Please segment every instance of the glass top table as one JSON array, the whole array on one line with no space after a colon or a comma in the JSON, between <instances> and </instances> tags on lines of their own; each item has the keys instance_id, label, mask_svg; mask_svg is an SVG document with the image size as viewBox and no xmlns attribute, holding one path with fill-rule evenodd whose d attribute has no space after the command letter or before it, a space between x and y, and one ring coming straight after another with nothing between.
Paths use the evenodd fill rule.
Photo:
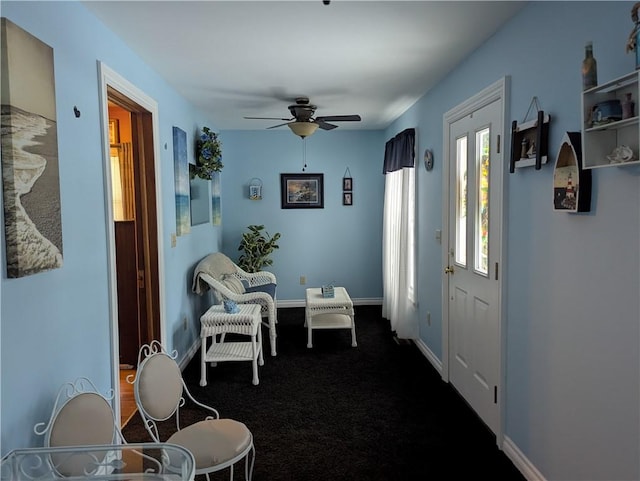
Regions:
<instances>
[{"instance_id":1,"label":"glass top table","mask_svg":"<svg viewBox=\"0 0 640 481\"><path fill-rule=\"evenodd\" d=\"M192 453L181 446L165 443L134 443L130 444L99 445L76 447L38 448L15 449L0 460L0 481L44 481L62 479L69 481L86 480L114 481L119 480L140 481L193 481L195 474L195 462Z\"/></svg>"}]
</instances>

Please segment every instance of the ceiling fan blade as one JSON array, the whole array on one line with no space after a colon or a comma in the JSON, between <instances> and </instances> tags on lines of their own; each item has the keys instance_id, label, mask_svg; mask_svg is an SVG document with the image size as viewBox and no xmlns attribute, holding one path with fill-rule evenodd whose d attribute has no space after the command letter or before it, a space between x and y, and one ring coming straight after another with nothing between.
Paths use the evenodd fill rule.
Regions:
<instances>
[{"instance_id":1,"label":"ceiling fan blade","mask_svg":"<svg viewBox=\"0 0 640 481\"><path fill-rule=\"evenodd\" d=\"M316 120L323 121L330 121L328 122L337 121L361 121L361 119L360 115L338 115L336 116L324 116L316 117Z\"/></svg>"},{"instance_id":2,"label":"ceiling fan blade","mask_svg":"<svg viewBox=\"0 0 640 481\"><path fill-rule=\"evenodd\" d=\"M267 129L271 129L283 126L288 124L288 122L284 123L276 125L269 127L267 127ZM287 119L283 119L281 120L285 120Z\"/></svg>"},{"instance_id":3,"label":"ceiling fan blade","mask_svg":"<svg viewBox=\"0 0 640 481\"><path fill-rule=\"evenodd\" d=\"M324 130L331 130L337 128L338 126L326 122L322 119L317 118L314 122L318 125L318 127Z\"/></svg>"},{"instance_id":4,"label":"ceiling fan blade","mask_svg":"<svg viewBox=\"0 0 640 481\"><path fill-rule=\"evenodd\" d=\"M292 118L280 118L262 117L246 117L245 115L244 119L258 119L271 120L275 120L290 121L294 119Z\"/></svg>"}]
</instances>

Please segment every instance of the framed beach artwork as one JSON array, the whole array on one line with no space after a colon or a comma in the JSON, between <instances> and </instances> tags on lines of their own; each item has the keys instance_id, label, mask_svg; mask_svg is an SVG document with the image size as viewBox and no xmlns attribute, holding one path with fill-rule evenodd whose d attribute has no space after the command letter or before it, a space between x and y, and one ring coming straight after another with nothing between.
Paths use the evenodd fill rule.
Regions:
<instances>
[{"instance_id":1,"label":"framed beach artwork","mask_svg":"<svg viewBox=\"0 0 640 481\"><path fill-rule=\"evenodd\" d=\"M281 209L304 208L324 208L323 173L315 174L295 174L281 173Z\"/></svg>"},{"instance_id":2,"label":"framed beach artwork","mask_svg":"<svg viewBox=\"0 0 640 481\"><path fill-rule=\"evenodd\" d=\"M179 128L174 126L173 131L174 174L175 197L176 213L176 235L181 236L189 233L191 224L190 199L190 176L187 155L186 132Z\"/></svg>"},{"instance_id":3,"label":"framed beach artwork","mask_svg":"<svg viewBox=\"0 0 640 481\"><path fill-rule=\"evenodd\" d=\"M7 278L18 278L61 267L63 263L62 233L57 134L57 115L55 99L54 60L52 48L5 18L0 18L2 48L0 71L2 71L1 94L1 149Z\"/></svg>"}]
</instances>

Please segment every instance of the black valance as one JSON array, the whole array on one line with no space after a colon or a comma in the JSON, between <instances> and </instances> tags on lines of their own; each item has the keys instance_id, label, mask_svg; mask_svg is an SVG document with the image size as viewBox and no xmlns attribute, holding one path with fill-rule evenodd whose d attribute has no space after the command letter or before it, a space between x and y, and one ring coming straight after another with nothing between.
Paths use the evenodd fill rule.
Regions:
<instances>
[{"instance_id":1,"label":"black valance","mask_svg":"<svg viewBox=\"0 0 640 481\"><path fill-rule=\"evenodd\" d=\"M385 146L385 152L383 174L385 174L399 170L403 168L410 168L414 167L415 149L415 128L410 128L401 132L387 142Z\"/></svg>"}]
</instances>

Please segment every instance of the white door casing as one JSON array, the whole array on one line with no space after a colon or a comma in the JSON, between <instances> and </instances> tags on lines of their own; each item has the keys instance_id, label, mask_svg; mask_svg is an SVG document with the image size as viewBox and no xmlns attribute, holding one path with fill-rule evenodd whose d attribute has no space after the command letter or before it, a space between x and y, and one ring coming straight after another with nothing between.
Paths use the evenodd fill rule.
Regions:
<instances>
[{"instance_id":1,"label":"white door casing","mask_svg":"<svg viewBox=\"0 0 640 481\"><path fill-rule=\"evenodd\" d=\"M102 128L104 186L105 196L105 210L107 241L108 252L107 252L109 276L110 336L112 363L112 388L114 392L114 401L115 419L120 420L120 389L117 291L114 223L112 190L111 167L109 151L108 87L112 87L151 113L152 119L154 157L158 163L155 173L155 189L157 212L157 244L159 254L164 252L162 235L164 231L162 225L162 195L161 170L159 165L160 153L159 140L158 107L157 102L104 63L97 61ZM159 296L161 300L165 299L164 264L160 256L158 262L159 286ZM165 323L166 315L164 302L160 302L159 308L160 326L160 340L163 344L166 340Z\"/></svg>"},{"instance_id":2,"label":"white door casing","mask_svg":"<svg viewBox=\"0 0 640 481\"><path fill-rule=\"evenodd\" d=\"M503 367L503 321L504 251L504 176L505 170L504 153L506 97L508 83L505 77L444 115L443 221L443 379L450 382L496 435L498 444L502 443Z\"/></svg>"}]
</instances>

